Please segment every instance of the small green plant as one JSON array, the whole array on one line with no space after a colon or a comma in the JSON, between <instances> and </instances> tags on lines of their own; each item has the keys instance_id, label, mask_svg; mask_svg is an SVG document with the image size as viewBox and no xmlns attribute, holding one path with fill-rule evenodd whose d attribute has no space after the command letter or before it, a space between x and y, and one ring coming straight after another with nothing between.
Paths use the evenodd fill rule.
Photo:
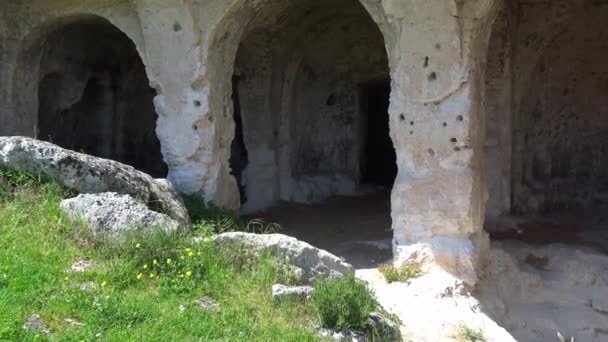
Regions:
<instances>
[{"instance_id":1,"label":"small green plant","mask_svg":"<svg viewBox=\"0 0 608 342\"><path fill-rule=\"evenodd\" d=\"M349 273L340 278L336 279L323 280L317 283L315 291L312 296L312 301L321 322L324 327L345 331L351 329L360 329L364 328L369 314L378 308L378 304L375 297L370 291L366 283L361 280L355 278L354 273Z\"/></svg>"},{"instance_id":2,"label":"small green plant","mask_svg":"<svg viewBox=\"0 0 608 342\"><path fill-rule=\"evenodd\" d=\"M187 208L192 222L195 229L199 235L206 236L236 231L266 234L275 233L282 228L276 223L268 223L260 219L256 219L246 220L242 218L235 212L228 210L215 207L213 204L207 203L200 195L183 195L182 197Z\"/></svg>"},{"instance_id":3,"label":"small green plant","mask_svg":"<svg viewBox=\"0 0 608 342\"><path fill-rule=\"evenodd\" d=\"M213 226L217 233L224 231L236 231L243 230L246 224L239 216L238 214L230 210L219 208L210 203L207 203L203 197L197 194L193 194L191 195L182 195L182 198L192 221L195 227Z\"/></svg>"},{"instance_id":4,"label":"small green plant","mask_svg":"<svg viewBox=\"0 0 608 342\"><path fill-rule=\"evenodd\" d=\"M288 257L286 257L285 260L278 260L277 265L277 271L275 279L275 283L279 283L284 285L293 286L297 285L300 280L296 266L291 265Z\"/></svg>"},{"instance_id":5,"label":"small green plant","mask_svg":"<svg viewBox=\"0 0 608 342\"><path fill-rule=\"evenodd\" d=\"M387 264L380 266L379 270L383 275L388 283L399 282L405 282L408 280L419 276L423 273L419 264L415 263L410 263L402 265L400 268L397 268L393 265Z\"/></svg>"},{"instance_id":6,"label":"small green plant","mask_svg":"<svg viewBox=\"0 0 608 342\"><path fill-rule=\"evenodd\" d=\"M464 324L461 324L458 328L457 332L456 337L459 342L486 342L487 340L481 330L476 330L471 328Z\"/></svg>"}]
</instances>

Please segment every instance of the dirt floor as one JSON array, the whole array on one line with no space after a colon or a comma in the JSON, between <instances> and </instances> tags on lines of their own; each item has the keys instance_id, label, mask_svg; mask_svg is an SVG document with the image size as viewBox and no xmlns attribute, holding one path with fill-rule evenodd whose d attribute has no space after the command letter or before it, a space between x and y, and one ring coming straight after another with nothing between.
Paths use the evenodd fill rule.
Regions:
<instances>
[{"instance_id":1,"label":"dirt floor","mask_svg":"<svg viewBox=\"0 0 608 342\"><path fill-rule=\"evenodd\" d=\"M608 254L608 208L595 208L586 210L562 212L524 217L518 216L507 216L486 223L485 228L490 233L491 239L495 241L516 240L535 245L546 245L554 243L590 247L602 253Z\"/></svg>"},{"instance_id":2,"label":"dirt floor","mask_svg":"<svg viewBox=\"0 0 608 342\"><path fill-rule=\"evenodd\" d=\"M280 233L296 237L313 245L327 250L335 255L343 257L357 268L371 268L376 267L380 264L390 262L392 255L392 236L390 212L390 193L386 191L376 191L356 196L341 196L329 198L321 203L311 205L288 203L282 203L266 211L257 213L250 216L261 218L268 222L278 223L281 227Z\"/></svg>"}]
</instances>

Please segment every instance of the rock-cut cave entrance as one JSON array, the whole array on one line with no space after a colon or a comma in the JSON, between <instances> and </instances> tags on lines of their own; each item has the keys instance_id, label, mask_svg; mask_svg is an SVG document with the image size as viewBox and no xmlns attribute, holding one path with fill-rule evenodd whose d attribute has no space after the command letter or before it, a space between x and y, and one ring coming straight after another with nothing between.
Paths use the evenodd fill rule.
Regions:
<instances>
[{"instance_id":1,"label":"rock-cut cave entrance","mask_svg":"<svg viewBox=\"0 0 608 342\"><path fill-rule=\"evenodd\" d=\"M122 32L105 19L94 16L84 16L57 26L45 35L40 61L38 93L38 116L37 135L39 139L50 141L63 147L96 156L116 160L130 165L155 177L165 177L167 172L161 153L159 141L155 133L157 116L153 102L155 92L149 85L144 66L133 42Z\"/></svg>"},{"instance_id":2,"label":"rock-cut cave entrance","mask_svg":"<svg viewBox=\"0 0 608 342\"><path fill-rule=\"evenodd\" d=\"M396 153L390 137L389 114L388 112L390 99L390 80L362 85L362 99L364 117L365 141L364 153L362 156L362 183L384 187L388 189L392 188L397 172Z\"/></svg>"},{"instance_id":3,"label":"rock-cut cave entrance","mask_svg":"<svg viewBox=\"0 0 608 342\"><path fill-rule=\"evenodd\" d=\"M389 116L390 80L387 55L383 37L378 26L358 0L307 0L292 4L269 0L256 7L258 12L248 24L241 39L235 63L233 82L233 97L235 136L232 144L231 169L239 185L243 212L281 225L283 233L290 234L345 257L354 264L362 267L386 261L392 254L391 243L390 192L397 172L396 155L389 133Z\"/></svg>"},{"instance_id":4,"label":"rock-cut cave entrance","mask_svg":"<svg viewBox=\"0 0 608 342\"><path fill-rule=\"evenodd\" d=\"M530 20L520 23L515 16L525 16L526 12L517 13L505 8L495 23L489 49L486 85L487 140L485 149L486 169L490 199L487 206L486 228L496 240L516 239L535 244L560 243L589 246L608 254L608 101L608 67L605 62L608 57L608 30L604 22L608 15L608 5L597 3L571 13L569 17L560 30L551 29L544 23L557 19L547 10L546 19ZM522 32L522 39L534 35L540 39L539 48L517 40L514 31ZM513 56L511 51L521 51Z\"/></svg>"}]
</instances>

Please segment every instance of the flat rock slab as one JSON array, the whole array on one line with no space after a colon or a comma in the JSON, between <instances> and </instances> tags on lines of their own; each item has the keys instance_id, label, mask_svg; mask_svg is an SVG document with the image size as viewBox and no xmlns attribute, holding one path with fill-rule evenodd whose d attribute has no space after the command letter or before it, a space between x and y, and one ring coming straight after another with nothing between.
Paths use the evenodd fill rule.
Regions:
<instances>
[{"instance_id":1,"label":"flat rock slab","mask_svg":"<svg viewBox=\"0 0 608 342\"><path fill-rule=\"evenodd\" d=\"M160 228L166 231L172 231L179 228L179 223L168 216L148 209L145 205L137 201L128 195L122 195L115 193L102 193L98 194L82 194L70 199L63 200L60 205L63 211L70 217L84 219L96 233L100 233L105 232L114 235L119 232L134 229Z\"/></svg>"},{"instance_id":2,"label":"flat rock slab","mask_svg":"<svg viewBox=\"0 0 608 342\"><path fill-rule=\"evenodd\" d=\"M45 335L50 335L51 333L50 329L48 327L42 320L39 314L31 314L25 321L22 326L23 329L26 330L37 332L39 332Z\"/></svg>"},{"instance_id":3,"label":"flat rock slab","mask_svg":"<svg viewBox=\"0 0 608 342\"><path fill-rule=\"evenodd\" d=\"M80 193L94 193L115 192L121 194L127 194L142 201L150 209L167 215L183 226L189 227L191 223L186 209L181 198L169 183L164 180L156 180L150 176L127 165L115 161L99 158L65 149L53 144L26 137L0 137L0 167L21 171L40 176L48 180L56 182L64 187Z\"/></svg>"},{"instance_id":4,"label":"flat rock slab","mask_svg":"<svg viewBox=\"0 0 608 342\"><path fill-rule=\"evenodd\" d=\"M305 300L309 299L314 291L314 288L310 286L288 286L280 284L274 284L272 287L272 296L275 301L281 301L285 299L296 299Z\"/></svg>"},{"instance_id":5,"label":"flat rock slab","mask_svg":"<svg viewBox=\"0 0 608 342\"><path fill-rule=\"evenodd\" d=\"M202 309L207 310L214 312L219 312L221 308L220 304L215 300L210 297L206 296L194 301L193 300L193 305L197 307Z\"/></svg>"},{"instance_id":6,"label":"flat rock slab","mask_svg":"<svg viewBox=\"0 0 608 342\"><path fill-rule=\"evenodd\" d=\"M292 237L280 234L257 234L238 232L231 232L214 236L212 239L215 245L220 248L241 247L248 251L256 253L260 252L264 250L268 250L275 256L302 270L302 277L301 281L306 284L312 284L317 279L332 278L339 277L349 272L353 272L353 267L335 255Z\"/></svg>"}]
</instances>

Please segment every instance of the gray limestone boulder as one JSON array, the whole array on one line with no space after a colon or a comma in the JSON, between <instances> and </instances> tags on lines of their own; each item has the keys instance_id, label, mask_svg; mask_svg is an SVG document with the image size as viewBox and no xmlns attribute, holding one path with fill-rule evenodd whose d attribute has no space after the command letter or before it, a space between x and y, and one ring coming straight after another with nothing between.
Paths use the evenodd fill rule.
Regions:
<instances>
[{"instance_id":1,"label":"gray limestone boulder","mask_svg":"<svg viewBox=\"0 0 608 342\"><path fill-rule=\"evenodd\" d=\"M102 193L98 194L82 194L70 199L63 200L60 205L63 211L70 217L84 219L96 233L105 232L114 235L119 232L131 229L142 229L154 227L160 228L166 231L171 231L179 228L179 223L168 216L148 209L145 205L137 201L128 195L122 195L115 193Z\"/></svg>"},{"instance_id":2,"label":"gray limestone boulder","mask_svg":"<svg viewBox=\"0 0 608 342\"><path fill-rule=\"evenodd\" d=\"M115 161L99 158L65 149L53 144L26 137L0 137L0 167L21 171L41 176L47 180L54 181L64 187L79 193L96 193L113 192L130 195L146 204L149 209L169 216L183 226L187 227L191 225L187 211L181 198L168 182L157 180L148 175L129 166Z\"/></svg>"},{"instance_id":3,"label":"gray limestone boulder","mask_svg":"<svg viewBox=\"0 0 608 342\"><path fill-rule=\"evenodd\" d=\"M238 232L231 232L217 235L212 238L215 246L220 248L241 247L248 251L256 253L264 250L268 250L275 256L302 270L302 277L301 282L307 284L311 284L317 279L339 277L349 272L353 272L353 267L335 255L292 237L280 234L257 234Z\"/></svg>"}]
</instances>

